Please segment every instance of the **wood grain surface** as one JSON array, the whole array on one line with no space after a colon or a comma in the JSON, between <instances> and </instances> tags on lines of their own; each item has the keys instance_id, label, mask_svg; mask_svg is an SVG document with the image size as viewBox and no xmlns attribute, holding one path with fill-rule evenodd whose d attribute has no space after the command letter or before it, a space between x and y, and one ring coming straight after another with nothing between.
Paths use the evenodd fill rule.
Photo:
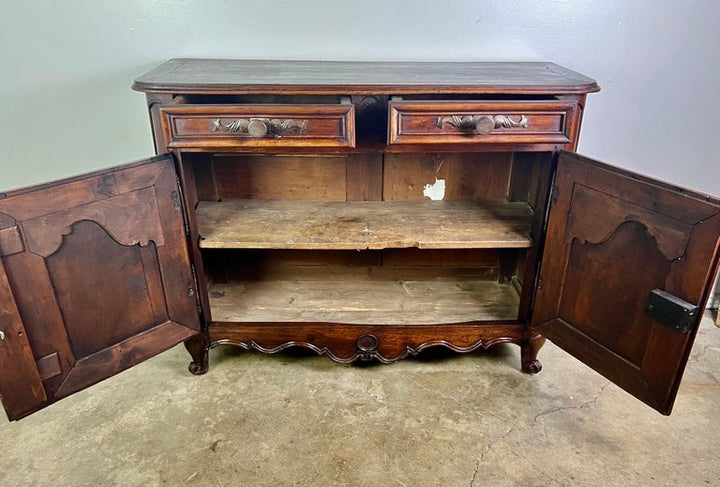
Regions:
<instances>
[{"instance_id":1,"label":"wood grain surface","mask_svg":"<svg viewBox=\"0 0 720 487\"><path fill-rule=\"evenodd\" d=\"M211 284L209 291L213 320L221 322L331 322L355 324L434 324L473 321L510 320L517 318L519 298L513 287L495 281L458 279L437 281L345 280L333 280L324 281L273 280L253 281L235 281Z\"/></svg>"},{"instance_id":2,"label":"wood grain surface","mask_svg":"<svg viewBox=\"0 0 720 487\"><path fill-rule=\"evenodd\" d=\"M532 246L529 234L532 211L526 203L501 201L409 201L361 202L258 200L229 200L220 202L201 202L197 209L201 248L267 248L290 249L374 249L415 247L422 248L524 248Z\"/></svg>"},{"instance_id":3,"label":"wood grain surface","mask_svg":"<svg viewBox=\"0 0 720 487\"><path fill-rule=\"evenodd\" d=\"M540 62L361 62L249 60L225 59L172 59L136 79L132 88L142 92L245 93L252 92L265 94L280 93L294 94L313 93L331 94L340 92L346 95L362 93L430 93L442 90L459 93L519 93L528 94L591 93L599 90L595 80L552 63Z\"/></svg>"}]
</instances>

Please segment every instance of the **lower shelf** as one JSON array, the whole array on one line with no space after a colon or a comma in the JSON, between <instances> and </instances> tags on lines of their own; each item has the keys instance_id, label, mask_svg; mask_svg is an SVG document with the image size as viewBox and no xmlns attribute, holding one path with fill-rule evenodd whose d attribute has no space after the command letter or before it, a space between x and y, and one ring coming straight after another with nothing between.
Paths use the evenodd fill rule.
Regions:
<instances>
[{"instance_id":1,"label":"lower shelf","mask_svg":"<svg viewBox=\"0 0 720 487\"><path fill-rule=\"evenodd\" d=\"M303 281L292 280L238 281L211 284L209 292L213 322L328 322L354 324L427 324L456 323L472 321L497 321L518 319L519 297L512 285L485 280L456 279L452 280L417 280L397 281L391 280L353 281L347 280Z\"/></svg>"}]
</instances>

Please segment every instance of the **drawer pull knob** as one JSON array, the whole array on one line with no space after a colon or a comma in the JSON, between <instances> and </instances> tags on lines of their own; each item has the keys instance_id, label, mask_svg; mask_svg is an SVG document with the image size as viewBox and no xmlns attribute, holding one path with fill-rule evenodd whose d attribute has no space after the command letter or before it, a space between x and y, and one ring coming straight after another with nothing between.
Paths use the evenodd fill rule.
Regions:
<instances>
[{"instance_id":1,"label":"drawer pull knob","mask_svg":"<svg viewBox=\"0 0 720 487\"><path fill-rule=\"evenodd\" d=\"M439 117L436 120L436 126L442 130L446 124L458 129L473 131L481 135L488 135L494 130L500 128L526 128L528 124L528 118L524 115L520 115L518 120L513 120L509 115L496 115L492 116L488 115L454 115Z\"/></svg>"},{"instance_id":2,"label":"drawer pull knob","mask_svg":"<svg viewBox=\"0 0 720 487\"><path fill-rule=\"evenodd\" d=\"M256 119L251 119L248 124L247 130L250 136L254 138L261 138L265 136L268 132L268 125L264 121Z\"/></svg>"},{"instance_id":3,"label":"drawer pull knob","mask_svg":"<svg viewBox=\"0 0 720 487\"><path fill-rule=\"evenodd\" d=\"M262 138L269 135L279 138L289 133L294 132L299 134L303 134L307 132L308 120L281 119L253 118L248 119L237 119L225 122L221 119L216 119L212 120L212 132L221 132L247 134L253 138Z\"/></svg>"},{"instance_id":4,"label":"drawer pull knob","mask_svg":"<svg viewBox=\"0 0 720 487\"><path fill-rule=\"evenodd\" d=\"M491 133L495 128L495 123L492 117L488 116L483 116L478 118L474 122L474 128L477 133L481 135L487 135Z\"/></svg>"}]
</instances>

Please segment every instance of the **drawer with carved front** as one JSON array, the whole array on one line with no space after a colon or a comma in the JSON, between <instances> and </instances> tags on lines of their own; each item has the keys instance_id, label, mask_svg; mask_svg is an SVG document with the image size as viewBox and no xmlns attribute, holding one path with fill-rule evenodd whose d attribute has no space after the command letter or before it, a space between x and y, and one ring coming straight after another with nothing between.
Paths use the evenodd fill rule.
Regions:
<instances>
[{"instance_id":1,"label":"drawer with carved front","mask_svg":"<svg viewBox=\"0 0 720 487\"><path fill-rule=\"evenodd\" d=\"M167 105L160 108L162 123L169 149L227 149L287 147L355 147L354 110L351 103L334 104L262 104L192 105Z\"/></svg>"},{"instance_id":2,"label":"drawer with carved front","mask_svg":"<svg viewBox=\"0 0 720 487\"><path fill-rule=\"evenodd\" d=\"M576 102L566 102L555 100L536 100L532 101L496 100L481 101L475 100L392 100L390 104L388 144L504 144L533 145L544 144L561 145L570 144L573 139L573 118L579 115Z\"/></svg>"}]
</instances>

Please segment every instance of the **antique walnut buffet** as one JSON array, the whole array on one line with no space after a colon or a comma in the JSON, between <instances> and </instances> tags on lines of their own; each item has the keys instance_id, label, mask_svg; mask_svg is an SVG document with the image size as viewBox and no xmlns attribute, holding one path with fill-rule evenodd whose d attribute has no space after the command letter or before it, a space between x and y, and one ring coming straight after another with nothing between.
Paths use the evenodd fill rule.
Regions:
<instances>
[{"instance_id":1,"label":"antique walnut buffet","mask_svg":"<svg viewBox=\"0 0 720 487\"><path fill-rule=\"evenodd\" d=\"M359 359L388 363L437 345L467 353L503 342L520 345L522 371L539 372L538 352L546 337L656 410L669 415L717 266L720 201L575 155L586 95L599 90L594 80L551 63L377 63L174 59L135 80L134 89L146 93L157 152L162 155L141 162L0 195L0 391L8 417L16 420L184 341L192 357L191 373L207 372L209 348L225 343L269 353L300 345L344 364Z\"/></svg>"}]
</instances>

